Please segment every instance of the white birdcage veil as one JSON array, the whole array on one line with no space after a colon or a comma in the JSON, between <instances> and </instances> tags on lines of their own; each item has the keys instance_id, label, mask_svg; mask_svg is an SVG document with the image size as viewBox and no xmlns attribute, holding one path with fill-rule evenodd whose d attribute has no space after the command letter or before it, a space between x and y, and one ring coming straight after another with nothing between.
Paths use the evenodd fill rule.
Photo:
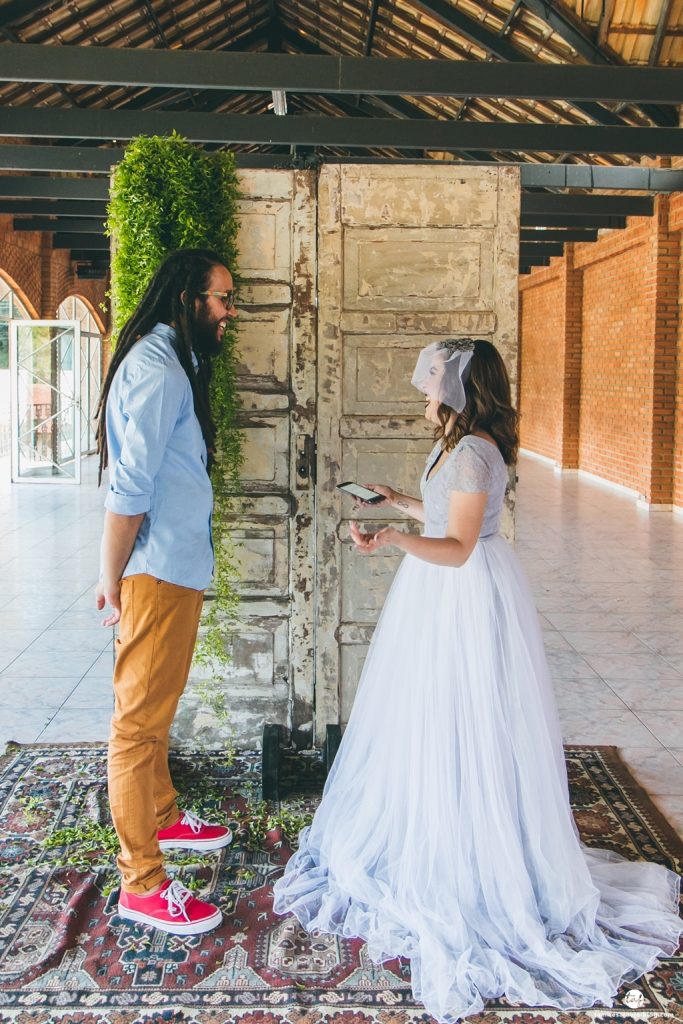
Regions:
<instances>
[{"instance_id":1,"label":"white birdcage veil","mask_svg":"<svg viewBox=\"0 0 683 1024\"><path fill-rule=\"evenodd\" d=\"M466 402L465 389L464 385L469 375L469 366L474 350L474 342L470 339L451 339L430 343L420 353L411 382L415 387L430 398L435 399L459 413L464 409Z\"/></svg>"}]
</instances>

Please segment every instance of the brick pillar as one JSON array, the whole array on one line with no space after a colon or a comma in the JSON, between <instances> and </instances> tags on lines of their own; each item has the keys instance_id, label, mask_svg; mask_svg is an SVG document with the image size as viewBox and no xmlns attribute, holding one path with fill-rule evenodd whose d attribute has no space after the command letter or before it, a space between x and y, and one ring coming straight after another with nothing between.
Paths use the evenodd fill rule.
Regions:
<instances>
[{"instance_id":1,"label":"brick pillar","mask_svg":"<svg viewBox=\"0 0 683 1024\"><path fill-rule=\"evenodd\" d=\"M582 332L582 272L574 267L574 244L566 244L562 270L563 299L564 303L564 367L562 409L562 429L560 465L563 470L577 470L579 466L579 436L581 380Z\"/></svg>"},{"instance_id":2,"label":"brick pillar","mask_svg":"<svg viewBox=\"0 0 683 1024\"><path fill-rule=\"evenodd\" d=\"M647 492L644 497L644 503L651 506L671 506L673 502L677 353L679 313L680 234L669 230L669 196L657 196L654 216L652 220L651 255L653 300L653 322L650 343L652 347L652 388L650 462Z\"/></svg>"},{"instance_id":3,"label":"brick pillar","mask_svg":"<svg viewBox=\"0 0 683 1024\"><path fill-rule=\"evenodd\" d=\"M53 260L54 252L52 245L52 233L44 232L41 237L40 255L41 263L41 297L40 316L44 319L51 319L55 317L56 313L55 288Z\"/></svg>"}]
</instances>

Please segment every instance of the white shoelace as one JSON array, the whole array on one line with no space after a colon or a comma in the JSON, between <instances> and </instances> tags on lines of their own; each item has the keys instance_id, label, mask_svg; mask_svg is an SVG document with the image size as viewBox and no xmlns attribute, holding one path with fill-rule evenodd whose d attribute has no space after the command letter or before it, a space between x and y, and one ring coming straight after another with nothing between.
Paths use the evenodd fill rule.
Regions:
<instances>
[{"instance_id":1,"label":"white shoelace","mask_svg":"<svg viewBox=\"0 0 683 1024\"><path fill-rule=\"evenodd\" d=\"M177 880L172 880L168 886L161 894L162 899L166 900L168 904L169 913L172 918L182 915L186 921L190 921L185 905L192 896L191 892Z\"/></svg>"},{"instance_id":2,"label":"white shoelace","mask_svg":"<svg viewBox=\"0 0 683 1024\"><path fill-rule=\"evenodd\" d=\"M201 830L202 826L207 825L208 823L199 818L194 812L188 810L184 812L181 820L181 824L188 825L194 834L198 834Z\"/></svg>"}]
</instances>

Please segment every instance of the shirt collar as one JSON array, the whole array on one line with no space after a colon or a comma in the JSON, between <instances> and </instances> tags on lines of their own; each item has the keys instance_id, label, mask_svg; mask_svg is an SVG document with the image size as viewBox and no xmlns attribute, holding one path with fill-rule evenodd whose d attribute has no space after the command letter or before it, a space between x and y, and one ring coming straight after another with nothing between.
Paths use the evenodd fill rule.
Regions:
<instances>
[{"instance_id":1,"label":"shirt collar","mask_svg":"<svg viewBox=\"0 0 683 1024\"><path fill-rule=\"evenodd\" d=\"M156 333L169 340L174 340L176 333L175 328L170 325L163 322L158 322L152 330L152 333ZM193 350L191 356L194 369L197 371L199 366L198 360Z\"/></svg>"}]
</instances>

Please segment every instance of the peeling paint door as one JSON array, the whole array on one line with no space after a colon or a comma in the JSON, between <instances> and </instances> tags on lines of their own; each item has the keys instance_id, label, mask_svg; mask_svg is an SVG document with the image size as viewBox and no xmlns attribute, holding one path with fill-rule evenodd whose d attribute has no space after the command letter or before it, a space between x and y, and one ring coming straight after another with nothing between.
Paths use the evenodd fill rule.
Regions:
<instances>
[{"instance_id":1,"label":"peeling paint door","mask_svg":"<svg viewBox=\"0 0 683 1024\"><path fill-rule=\"evenodd\" d=\"M225 683L230 722L240 746L259 746L264 722L287 725L298 745L312 744L314 660L314 534L315 528L314 461L316 364L315 317L316 246L315 172L285 170L249 170L241 173L242 200L238 243L240 276L239 386L242 402L241 424L245 438L245 462L241 476L241 493L234 501L233 532L240 564L240 625L232 645L232 660ZM215 723L201 702L201 686L190 686L176 721L175 732L220 742ZM195 665L191 682L199 682L207 671Z\"/></svg>"},{"instance_id":2,"label":"peeling paint door","mask_svg":"<svg viewBox=\"0 0 683 1024\"><path fill-rule=\"evenodd\" d=\"M374 625L401 556L387 548L370 557L358 555L348 539L348 520L353 517L351 498L335 490L339 481L384 482L415 496L432 435L423 418L424 402L409 383L419 350L429 342L455 336L487 337L500 347L514 383L516 379L519 183L516 168L456 167L446 163L429 166L328 165L321 170L318 186L318 278L319 300L318 351L317 648L316 653L316 743L323 741L326 724L347 721ZM363 510L362 519L381 523L405 521L393 511Z\"/></svg>"},{"instance_id":3,"label":"peeling paint door","mask_svg":"<svg viewBox=\"0 0 683 1024\"><path fill-rule=\"evenodd\" d=\"M312 737L314 658L315 465L314 460L316 364L315 356L316 182L315 172L282 170L244 172L241 182L244 196L238 245L243 286L241 292L240 370L246 459L242 474L244 492L241 523L236 523L235 536L242 545L242 628L234 650L235 672L230 681L240 735L253 734L259 738L263 721L288 725L297 745L310 745Z\"/></svg>"}]
</instances>

